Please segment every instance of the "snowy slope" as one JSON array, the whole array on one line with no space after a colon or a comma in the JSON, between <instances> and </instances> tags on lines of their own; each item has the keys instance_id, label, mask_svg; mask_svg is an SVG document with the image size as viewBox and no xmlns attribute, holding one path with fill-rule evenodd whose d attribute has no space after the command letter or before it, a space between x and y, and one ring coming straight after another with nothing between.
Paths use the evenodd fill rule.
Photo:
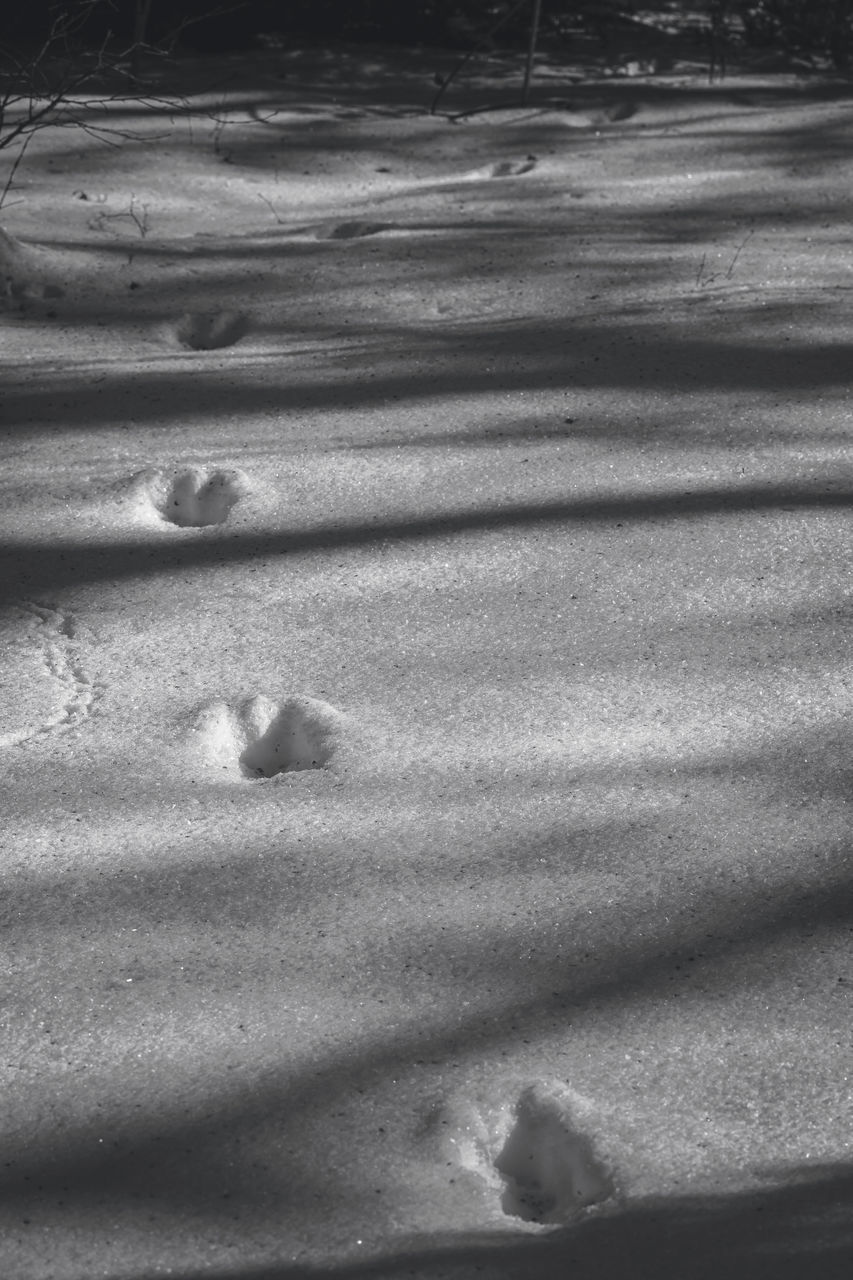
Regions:
<instances>
[{"instance_id":1,"label":"snowy slope","mask_svg":"<svg viewBox=\"0 0 853 1280\"><path fill-rule=\"evenodd\" d=\"M131 137L110 151L80 133L38 136L5 215L5 268L0 726L6 1011L1 1272L17 1280L215 1276L714 1276L847 1276L850 1258L850 537L847 103L789 84L637 86L629 119L606 84L579 104L499 110L454 121L422 114L429 91L381 59L361 75L270 78L120 122Z\"/></svg>"}]
</instances>

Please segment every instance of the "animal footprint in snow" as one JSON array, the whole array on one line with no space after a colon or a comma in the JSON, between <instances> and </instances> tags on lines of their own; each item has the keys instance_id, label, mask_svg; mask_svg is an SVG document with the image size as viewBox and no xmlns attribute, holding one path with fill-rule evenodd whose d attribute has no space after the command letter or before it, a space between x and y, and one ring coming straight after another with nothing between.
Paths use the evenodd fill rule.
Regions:
<instances>
[{"instance_id":1,"label":"animal footprint in snow","mask_svg":"<svg viewBox=\"0 0 853 1280\"><path fill-rule=\"evenodd\" d=\"M249 330L249 320L245 314L233 312L215 312L211 313L187 313L180 318L174 328L174 335L181 346L193 350L213 350L225 348L236 344Z\"/></svg>"},{"instance_id":2,"label":"animal footprint in snow","mask_svg":"<svg viewBox=\"0 0 853 1280\"><path fill-rule=\"evenodd\" d=\"M241 495L232 476L222 470L209 473L196 469L190 469L177 475L169 489L166 501L160 509L163 518L179 526L199 527L223 523Z\"/></svg>"},{"instance_id":3,"label":"animal footprint in snow","mask_svg":"<svg viewBox=\"0 0 853 1280\"><path fill-rule=\"evenodd\" d=\"M224 523L236 503L248 492L248 484L241 472L190 467L169 473L159 471L144 473L138 478L147 500L162 520L181 527L202 527Z\"/></svg>"},{"instance_id":4,"label":"animal footprint in snow","mask_svg":"<svg viewBox=\"0 0 853 1280\"><path fill-rule=\"evenodd\" d=\"M515 1103L473 1107L454 1105L449 1112L451 1138L447 1149L461 1165L479 1175L499 1200L501 1213L535 1224L551 1225L569 1222L582 1210L612 1200L617 1190L609 1159L602 1153L600 1137L594 1135L601 1121L591 1102L563 1084L537 1084L524 1088Z\"/></svg>"},{"instance_id":5,"label":"animal footprint in snow","mask_svg":"<svg viewBox=\"0 0 853 1280\"><path fill-rule=\"evenodd\" d=\"M530 172L536 167L536 158L528 157L526 161L517 162L507 161L496 163L488 170L488 176L492 178L500 178L514 176L520 176Z\"/></svg>"},{"instance_id":6,"label":"animal footprint in snow","mask_svg":"<svg viewBox=\"0 0 853 1280\"><path fill-rule=\"evenodd\" d=\"M338 748L344 717L334 707L320 700L296 695L279 704L264 695L255 695L235 708L223 703L215 703L201 711L194 727L203 756L209 764L249 778L272 778L279 774L318 769L327 765Z\"/></svg>"},{"instance_id":7,"label":"animal footprint in snow","mask_svg":"<svg viewBox=\"0 0 853 1280\"><path fill-rule=\"evenodd\" d=\"M385 231L394 229L394 224L363 221L353 221L338 224L317 233L317 239L337 240L362 238L378 234Z\"/></svg>"},{"instance_id":8,"label":"animal footprint in snow","mask_svg":"<svg viewBox=\"0 0 853 1280\"><path fill-rule=\"evenodd\" d=\"M609 1199L615 1192L613 1179L602 1158L596 1153L594 1141L583 1129L583 1117L578 1114L577 1098L568 1091L555 1093L540 1085L534 1085L523 1091L515 1107L515 1122L494 1162L494 1167L504 1181L506 1188L501 1202L504 1212L530 1222L565 1223L580 1209Z\"/></svg>"}]
</instances>

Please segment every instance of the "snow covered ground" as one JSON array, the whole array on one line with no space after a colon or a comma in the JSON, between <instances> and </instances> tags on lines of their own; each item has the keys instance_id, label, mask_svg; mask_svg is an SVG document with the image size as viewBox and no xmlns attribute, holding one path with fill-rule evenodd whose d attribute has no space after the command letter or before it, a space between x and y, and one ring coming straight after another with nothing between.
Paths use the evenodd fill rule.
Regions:
<instances>
[{"instance_id":1,"label":"snow covered ground","mask_svg":"<svg viewBox=\"0 0 853 1280\"><path fill-rule=\"evenodd\" d=\"M709 89L698 72L579 85L553 67L523 110L492 73L447 92L441 111L499 104L465 117L429 116L429 57L282 54L220 66L206 91L135 114L113 107L114 147L76 131L39 134L2 212L4 261L0 734L5 1015L0 1272L11 1280L357 1277L848 1277L853 1253L851 1138L851 418L849 94L815 82L741 76Z\"/></svg>"}]
</instances>

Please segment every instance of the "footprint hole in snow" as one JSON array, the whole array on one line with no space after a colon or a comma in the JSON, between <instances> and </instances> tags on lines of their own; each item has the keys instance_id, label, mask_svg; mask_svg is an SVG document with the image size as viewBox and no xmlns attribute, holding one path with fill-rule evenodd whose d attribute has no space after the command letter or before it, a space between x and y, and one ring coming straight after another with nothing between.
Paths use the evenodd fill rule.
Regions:
<instances>
[{"instance_id":1,"label":"footprint hole in snow","mask_svg":"<svg viewBox=\"0 0 853 1280\"><path fill-rule=\"evenodd\" d=\"M338 224L320 233L317 239L341 240L363 238L379 234L384 231L394 230L394 224L364 221L353 221Z\"/></svg>"},{"instance_id":2,"label":"footprint hole in snow","mask_svg":"<svg viewBox=\"0 0 853 1280\"><path fill-rule=\"evenodd\" d=\"M546 1224L560 1224L571 1220L580 1209L606 1201L615 1191L613 1178L605 1163L596 1152L593 1139L579 1128L565 1100L539 1086L532 1086L522 1093L515 1110L515 1122L493 1164L505 1185L501 1205L504 1213L527 1222Z\"/></svg>"},{"instance_id":3,"label":"footprint hole in snow","mask_svg":"<svg viewBox=\"0 0 853 1280\"><path fill-rule=\"evenodd\" d=\"M239 758L242 774L250 778L270 778L282 773L320 769L330 760L332 751L327 717L322 714L322 704L315 704L310 700L298 701L293 699L283 705L273 717L265 730L248 743Z\"/></svg>"},{"instance_id":4,"label":"footprint hole in snow","mask_svg":"<svg viewBox=\"0 0 853 1280\"><path fill-rule=\"evenodd\" d=\"M155 505L161 517L166 521L180 527L204 527L223 523L239 499L243 496L244 490L236 474L223 471L208 472L197 468L189 468L174 475L168 483L164 493L155 500Z\"/></svg>"},{"instance_id":5,"label":"footprint hole in snow","mask_svg":"<svg viewBox=\"0 0 853 1280\"><path fill-rule=\"evenodd\" d=\"M535 157L529 157L524 161L520 162L508 161L499 162L493 165L490 171L490 176L494 178L500 178L514 176L521 176L530 172L535 169L537 163Z\"/></svg>"},{"instance_id":6,"label":"footprint hole in snow","mask_svg":"<svg viewBox=\"0 0 853 1280\"><path fill-rule=\"evenodd\" d=\"M211 313L187 313L180 318L175 326L174 333L179 344L187 349L204 351L221 349L234 345L248 333L250 326L249 319L245 314L237 312L213 312Z\"/></svg>"}]
</instances>

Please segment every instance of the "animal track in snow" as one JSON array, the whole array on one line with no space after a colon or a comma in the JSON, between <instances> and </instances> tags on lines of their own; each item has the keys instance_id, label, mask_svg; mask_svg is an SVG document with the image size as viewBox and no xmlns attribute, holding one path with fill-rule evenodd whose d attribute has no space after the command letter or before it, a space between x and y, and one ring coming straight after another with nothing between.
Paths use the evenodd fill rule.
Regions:
<instances>
[{"instance_id":1,"label":"animal track in snow","mask_svg":"<svg viewBox=\"0 0 853 1280\"><path fill-rule=\"evenodd\" d=\"M535 169L537 162L534 157L529 157L524 161L517 162L509 161L499 162L491 166L487 172L487 176L494 178L500 178L525 175Z\"/></svg>"},{"instance_id":2,"label":"animal track in snow","mask_svg":"<svg viewBox=\"0 0 853 1280\"><path fill-rule=\"evenodd\" d=\"M255 695L235 707L222 703L215 703L203 709L194 726L202 754L209 764L248 778L272 778L280 774L319 769L327 765L336 751L344 718L334 707L320 700L302 696L293 696L278 704L264 695Z\"/></svg>"},{"instance_id":3,"label":"animal track in snow","mask_svg":"<svg viewBox=\"0 0 853 1280\"><path fill-rule=\"evenodd\" d=\"M89 715L96 696L95 685L80 656L74 615L53 605L34 602L23 602L12 610L8 623L9 634L4 649L8 656L0 689L3 707L2 719L7 732L0 734L0 747L21 745L45 733L64 730L76 726ZM0 628L0 638L7 627Z\"/></svg>"},{"instance_id":4,"label":"animal track in snow","mask_svg":"<svg viewBox=\"0 0 853 1280\"><path fill-rule=\"evenodd\" d=\"M248 317L244 313L223 311L208 313L187 313L180 318L174 328L174 335L180 345L188 349L204 351L221 349L232 346L248 333L250 326Z\"/></svg>"},{"instance_id":5,"label":"animal track in snow","mask_svg":"<svg viewBox=\"0 0 853 1280\"><path fill-rule=\"evenodd\" d=\"M536 1225L559 1225L570 1221L583 1210L610 1200L618 1193L609 1160L602 1152L600 1139L594 1135L601 1119L590 1101L562 1083L537 1083L523 1089L515 1102L472 1106L461 1098L451 1102L445 1110L442 1123L447 1126L445 1151L466 1169L478 1175L486 1183L500 1213Z\"/></svg>"},{"instance_id":6,"label":"animal track in snow","mask_svg":"<svg viewBox=\"0 0 853 1280\"><path fill-rule=\"evenodd\" d=\"M596 1152L593 1139L584 1131L576 1100L570 1092L554 1092L541 1085L533 1085L523 1091L515 1107L515 1122L493 1164L506 1185L501 1204L505 1213L529 1222L555 1224L567 1222L581 1209L608 1200L615 1192L613 1179L603 1160Z\"/></svg>"},{"instance_id":7,"label":"animal track in snow","mask_svg":"<svg viewBox=\"0 0 853 1280\"><path fill-rule=\"evenodd\" d=\"M333 240L340 240L362 238L378 234L385 231L394 229L395 224L365 221L351 221L342 223L318 232L316 239Z\"/></svg>"},{"instance_id":8,"label":"animal track in snow","mask_svg":"<svg viewBox=\"0 0 853 1280\"><path fill-rule=\"evenodd\" d=\"M153 471L141 473L135 480L145 498L162 520L180 527L204 527L224 523L235 505L248 491L248 485L242 473L234 470L215 470L199 467L190 467L171 472Z\"/></svg>"},{"instance_id":9,"label":"animal track in snow","mask_svg":"<svg viewBox=\"0 0 853 1280\"><path fill-rule=\"evenodd\" d=\"M521 176L532 172L538 165L537 157L530 155L525 160L515 161L501 161L466 172L445 180L452 183L465 182L480 182L485 180L498 179Z\"/></svg>"}]
</instances>

